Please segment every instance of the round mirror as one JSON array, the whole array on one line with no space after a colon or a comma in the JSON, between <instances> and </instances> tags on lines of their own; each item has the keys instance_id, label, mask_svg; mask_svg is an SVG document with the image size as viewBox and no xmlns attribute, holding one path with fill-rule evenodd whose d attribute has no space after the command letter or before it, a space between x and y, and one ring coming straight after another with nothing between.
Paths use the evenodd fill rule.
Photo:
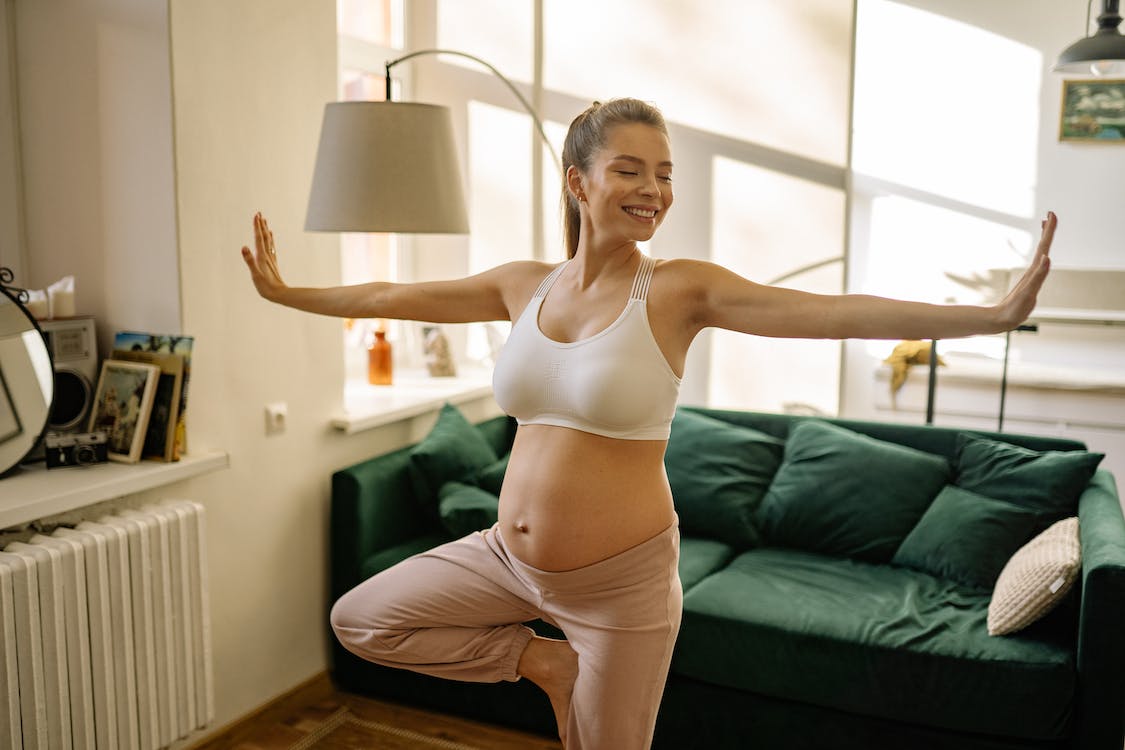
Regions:
<instances>
[{"instance_id":1,"label":"round mirror","mask_svg":"<svg viewBox=\"0 0 1125 750\"><path fill-rule=\"evenodd\" d=\"M52 362L41 331L33 317L7 289L0 287L0 365L0 476L12 469L35 447L45 430L51 405L54 385Z\"/></svg>"}]
</instances>

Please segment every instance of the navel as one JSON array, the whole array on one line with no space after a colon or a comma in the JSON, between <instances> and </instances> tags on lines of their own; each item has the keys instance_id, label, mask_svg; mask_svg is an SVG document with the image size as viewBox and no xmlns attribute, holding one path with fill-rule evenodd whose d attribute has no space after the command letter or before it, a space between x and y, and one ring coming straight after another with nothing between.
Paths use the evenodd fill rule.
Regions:
<instances>
[{"instance_id":1,"label":"navel","mask_svg":"<svg viewBox=\"0 0 1125 750\"><path fill-rule=\"evenodd\" d=\"M526 535L529 531L529 527L526 522L521 521L514 524L515 530Z\"/></svg>"}]
</instances>

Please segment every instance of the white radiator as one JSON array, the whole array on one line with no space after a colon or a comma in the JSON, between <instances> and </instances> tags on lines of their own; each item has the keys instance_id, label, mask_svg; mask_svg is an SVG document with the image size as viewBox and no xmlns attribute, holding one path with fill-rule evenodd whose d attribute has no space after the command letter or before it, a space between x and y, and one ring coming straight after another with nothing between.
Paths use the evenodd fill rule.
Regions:
<instances>
[{"instance_id":1,"label":"white radiator","mask_svg":"<svg viewBox=\"0 0 1125 750\"><path fill-rule=\"evenodd\" d=\"M214 715L203 506L188 501L167 501L137 510L123 510L113 515L8 544L0 554L0 748L47 750L156 750L210 723Z\"/></svg>"}]
</instances>

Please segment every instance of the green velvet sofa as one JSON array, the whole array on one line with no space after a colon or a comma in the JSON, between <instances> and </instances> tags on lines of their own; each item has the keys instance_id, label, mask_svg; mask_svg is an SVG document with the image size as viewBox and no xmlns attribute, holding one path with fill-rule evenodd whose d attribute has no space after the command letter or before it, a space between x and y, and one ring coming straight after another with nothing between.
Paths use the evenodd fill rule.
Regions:
<instances>
[{"instance_id":1,"label":"green velvet sofa","mask_svg":"<svg viewBox=\"0 0 1125 750\"><path fill-rule=\"evenodd\" d=\"M991 514L970 523L977 497L966 452L967 439L1070 459L1085 452L1083 444L1062 439L917 426L680 407L665 459L680 519L684 614L654 739L654 748L902 749L995 750L1066 748L1121 750L1125 733L1125 526L1113 477L1093 461L1063 504L1029 514L1018 507L1024 493L1055 492L1062 470L1047 461ZM337 471L332 478L331 533L331 592L333 601L365 578L407 557L454 538L437 513L433 477L419 476L416 445ZM547 698L529 683L459 684L370 664L345 651L333 638L333 677L340 688L553 736L554 720ZM1082 564L1064 599L1038 621L1009 635L989 635L986 625L993 581L1010 552L1049 523L1068 514L1079 518ZM508 453L515 423L502 416L473 427L497 458ZM860 455L817 446L823 436L859 447ZM955 485L955 501L939 514L935 495L949 492ZM989 453L983 470L1005 479ZM1007 547L988 541L993 533L1008 534ZM542 622L533 624L540 633L560 637ZM980 492L993 497L1018 482Z\"/></svg>"}]
</instances>

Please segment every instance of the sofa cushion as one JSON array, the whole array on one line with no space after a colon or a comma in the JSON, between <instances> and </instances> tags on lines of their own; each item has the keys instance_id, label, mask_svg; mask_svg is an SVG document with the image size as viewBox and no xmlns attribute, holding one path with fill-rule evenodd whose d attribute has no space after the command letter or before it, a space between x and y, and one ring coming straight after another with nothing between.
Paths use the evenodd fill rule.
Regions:
<instances>
[{"instance_id":1,"label":"sofa cushion","mask_svg":"<svg viewBox=\"0 0 1125 750\"><path fill-rule=\"evenodd\" d=\"M1011 556L1032 537L1038 514L1027 507L983 496L953 485L946 485L895 553L891 563L917 569L930 574L991 591L1001 571Z\"/></svg>"},{"instance_id":2,"label":"sofa cushion","mask_svg":"<svg viewBox=\"0 0 1125 750\"><path fill-rule=\"evenodd\" d=\"M480 530L489 528L496 523L498 515L498 497L479 487L458 482L448 482L439 489L439 514L442 524L456 539Z\"/></svg>"},{"instance_id":3,"label":"sofa cushion","mask_svg":"<svg viewBox=\"0 0 1125 750\"><path fill-rule=\"evenodd\" d=\"M1073 585L1081 570L1081 553L1078 517L1072 517L1055 523L1016 552L1004 567L999 576L989 605L987 621L988 630L991 635L1005 635L1021 630L1041 618L1060 603Z\"/></svg>"},{"instance_id":4,"label":"sofa cushion","mask_svg":"<svg viewBox=\"0 0 1125 750\"><path fill-rule=\"evenodd\" d=\"M411 450L409 467L415 495L431 518L438 520L438 491L445 483L470 478L489 465L497 461L497 455L483 435L471 424L455 406L446 403L440 411L436 422L427 436Z\"/></svg>"},{"instance_id":5,"label":"sofa cushion","mask_svg":"<svg viewBox=\"0 0 1125 750\"><path fill-rule=\"evenodd\" d=\"M717 539L741 549L757 546L761 536L755 524L755 515L772 478L780 465L784 448L784 441L754 430L681 409L674 416L665 457L666 469L681 530L686 534Z\"/></svg>"},{"instance_id":6,"label":"sofa cushion","mask_svg":"<svg viewBox=\"0 0 1125 750\"><path fill-rule=\"evenodd\" d=\"M764 534L768 544L876 562L888 562L950 477L950 466L944 458L886 441L878 440L813 418L796 424L786 442L783 461L763 501L760 512Z\"/></svg>"},{"instance_id":7,"label":"sofa cushion","mask_svg":"<svg viewBox=\"0 0 1125 750\"><path fill-rule=\"evenodd\" d=\"M712 573L724 567L735 556L735 550L730 546L715 540L681 535L680 544L680 555L678 569L682 589L686 592Z\"/></svg>"},{"instance_id":8,"label":"sofa cushion","mask_svg":"<svg viewBox=\"0 0 1125 750\"><path fill-rule=\"evenodd\" d=\"M1050 627L1009 638L991 638L986 631L987 594L912 570L790 550L764 548L746 552L684 594L684 615L672 665L672 673L699 681L858 714L954 730L1043 739L1065 736L1076 681L1073 648ZM942 700L919 700L919 695L940 695Z\"/></svg>"},{"instance_id":9,"label":"sofa cushion","mask_svg":"<svg viewBox=\"0 0 1125 750\"><path fill-rule=\"evenodd\" d=\"M479 487L498 497L501 493L503 481L511 455L510 451L502 457L477 472L473 478L473 483Z\"/></svg>"},{"instance_id":10,"label":"sofa cushion","mask_svg":"<svg viewBox=\"0 0 1125 750\"><path fill-rule=\"evenodd\" d=\"M449 541L448 535L442 534L427 534L384 549L369 556L361 562L360 567L361 580L364 580L414 555L419 554Z\"/></svg>"},{"instance_id":11,"label":"sofa cushion","mask_svg":"<svg viewBox=\"0 0 1125 750\"><path fill-rule=\"evenodd\" d=\"M1038 451L962 432L957 438L956 484L970 491L1030 508L1039 515L1035 534L1057 521L1076 514L1078 498L1089 483L1104 454L1084 451Z\"/></svg>"}]
</instances>

